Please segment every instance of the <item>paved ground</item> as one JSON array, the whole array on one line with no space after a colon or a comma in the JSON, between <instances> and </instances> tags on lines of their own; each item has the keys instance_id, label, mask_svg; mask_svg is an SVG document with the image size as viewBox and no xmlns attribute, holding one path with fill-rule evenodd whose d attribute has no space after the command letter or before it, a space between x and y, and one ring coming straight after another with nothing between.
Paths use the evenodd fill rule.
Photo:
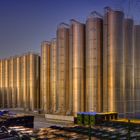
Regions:
<instances>
[{"instance_id":1,"label":"paved ground","mask_svg":"<svg viewBox=\"0 0 140 140\"><path fill-rule=\"evenodd\" d=\"M63 121L54 120L50 119L46 119L44 114L40 114L29 112L25 112L24 110L18 109L7 109L9 110L16 113L21 113L30 114L34 115L35 119L34 117L34 128L45 128L53 125L64 126L68 126L73 125L73 122Z\"/></svg>"}]
</instances>

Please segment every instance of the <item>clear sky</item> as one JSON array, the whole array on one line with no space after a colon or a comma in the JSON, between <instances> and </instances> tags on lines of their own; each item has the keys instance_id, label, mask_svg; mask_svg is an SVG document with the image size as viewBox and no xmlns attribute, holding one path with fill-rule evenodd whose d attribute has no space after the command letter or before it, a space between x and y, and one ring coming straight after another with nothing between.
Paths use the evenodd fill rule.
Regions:
<instances>
[{"instance_id":1,"label":"clear sky","mask_svg":"<svg viewBox=\"0 0 140 140\"><path fill-rule=\"evenodd\" d=\"M56 36L56 29L58 24L62 22L69 23L69 20L73 18L85 23L86 18L89 14L91 12L95 10L103 14L103 8L106 6L110 6L114 8L123 8L127 14L131 14L135 17L138 22L140 21L140 0L130 0L130 9L129 6L129 0L0 0L0 58L3 58L15 55L19 55L29 51L40 53L40 43L44 40L50 40ZM128 8L130 10L128 13Z\"/></svg>"}]
</instances>

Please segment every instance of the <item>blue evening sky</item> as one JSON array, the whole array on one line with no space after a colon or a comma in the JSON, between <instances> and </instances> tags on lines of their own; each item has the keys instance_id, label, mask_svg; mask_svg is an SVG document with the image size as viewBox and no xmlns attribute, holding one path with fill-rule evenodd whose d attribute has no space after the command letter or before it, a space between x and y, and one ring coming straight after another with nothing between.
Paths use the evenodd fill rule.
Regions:
<instances>
[{"instance_id":1,"label":"blue evening sky","mask_svg":"<svg viewBox=\"0 0 140 140\"><path fill-rule=\"evenodd\" d=\"M140 0L130 0L130 7L129 4L129 0L0 0L0 58L3 58L15 55L19 55L26 52L31 51L35 52L40 53L40 45L41 41L46 40L50 40L56 36L56 29L58 24L62 22L69 23L69 20L73 18L78 20L85 23L86 18L89 14L91 12L95 10L103 14L103 8L106 6L110 6L114 8L120 8L124 10L128 15L132 15L135 19L138 24L140 20ZM129 11L128 13L128 9L130 9Z\"/></svg>"}]
</instances>

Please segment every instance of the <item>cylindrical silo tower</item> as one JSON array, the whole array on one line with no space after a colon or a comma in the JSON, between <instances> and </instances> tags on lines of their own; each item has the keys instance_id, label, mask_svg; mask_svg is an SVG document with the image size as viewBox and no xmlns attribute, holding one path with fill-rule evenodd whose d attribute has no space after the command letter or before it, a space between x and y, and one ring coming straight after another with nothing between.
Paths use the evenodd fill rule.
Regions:
<instances>
[{"instance_id":1,"label":"cylindrical silo tower","mask_svg":"<svg viewBox=\"0 0 140 140\"><path fill-rule=\"evenodd\" d=\"M125 80L124 92L125 100L125 107L124 105L125 109L126 117L130 117L129 118L134 116L134 75L133 71L134 67L133 58L134 49L133 44L133 20L128 18L124 20L124 66L125 64L124 72L125 76L124 74Z\"/></svg>"},{"instance_id":2,"label":"cylindrical silo tower","mask_svg":"<svg viewBox=\"0 0 140 140\"><path fill-rule=\"evenodd\" d=\"M139 118L140 114L140 25L135 25L134 28L134 83L135 99L135 117L138 118Z\"/></svg>"},{"instance_id":3,"label":"cylindrical silo tower","mask_svg":"<svg viewBox=\"0 0 140 140\"><path fill-rule=\"evenodd\" d=\"M0 60L0 107L2 107L2 60Z\"/></svg>"},{"instance_id":4,"label":"cylindrical silo tower","mask_svg":"<svg viewBox=\"0 0 140 140\"><path fill-rule=\"evenodd\" d=\"M47 113L51 112L50 111L50 43L46 41L44 41L43 43L42 41L41 48L41 101L40 99L41 106L41 110Z\"/></svg>"},{"instance_id":5,"label":"cylindrical silo tower","mask_svg":"<svg viewBox=\"0 0 140 140\"><path fill-rule=\"evenodd\" d=\"M28 53L27 56L28 57L27 60L28 58L27 64L28 62L27 66L28 64L27 71L27 92L28 108L29 110L34 111L39 109L39 56L35 54L31 53Z\"/></svg>"},{"instance_id":6,"label":"cylindrical silo tower","mask_svg":"<svg viewBox=\"0 0 140 140\"><path fill-rule=\"evenodd\" d=\"M25 54L21 56L21 92L23 100L23 104L22 106L26 111L28 109L27 102L27 57Z\"/></svg>"},{"instance_id":7,"label":"cylindrical silo tower","mask_svg":"<svg viewBox=\"0 0 140 140\"><path fill-rule=\"evenodd\" d=\"M20 76L21 72L21 60L19 56L17 56L16 59L16 72L17 70L16 77L16 84L17 98L17 107L20 108L21 108L22 102L21 88L21 74Z\"/></svg>"},{"instance_id":8,"label":"cylindrical silo tower","mask_svg":"<svg viewBox=\"0 0 140 140\"><path fill-rule=\"evenodd\" d=\"M10 57L9 62L9 93L12 98L11 102L12 100L12 107L15 108L16 102L16 98L14 90L14 58L12 57Z\"/></svg>"},{"instance_id":9,"label":"cylindrical silo tower","mask_svg":"<svg viewBox=\"0 0 140 140\"><path fill-rule=\"evenodd\" d=\"M74 108L72 110L74 116L76 116L77 112L85 111L85 25L77 21L72 19L71 21L70 32L70 53L69 51L70 57L69 56L70 60L70 96L72 93L72 102L70 102L70 107ZM71 99L71 96L70 97Z\"/></svg>"},{"instance_id":10,"label":"cylindrical silo tower","mask_svg":"<svg viewBox=\"0 0 140 140\"><path fill-rule=\"evenodd\" d=\"M57 79L56 74L57 70L55 69L57 68L56 64L57 60L56 55L57 57L57 52L56 39L54 39L51 41L50 54L50 84L51 82L50 86L50 90L51 102L50 101L51 107L51 113L55 113L56 111L56 98L57 100L56 93L56 84L57 86L56 77Z\"/></svg>"},{"instance_id":11,"label":"cylindrical silo tower","mask_svg":"<svg viewBox=\"0 0 140 140\"><path fill-rule=\"evenodd\" d=\"M57 31L57 92L56 90L57 94L58 101L57 113L63 114L67 113L67 108L69 103L68 99L69 91L69 73L69 25L65 24L66 23L62 23L58 26Z\"/></svg>"},{"instance_id":12,"label":"cylindrical silo tower","mask_svg":"<svg viewBox=\"0 0 140 140\"><path fill-rule=\"evenodd\" d=\"M104 111L116 111L120 114L119 115L123 117L124 115L124 56L123 37L123 27L124 16L123 12L119 11L116 11L109 8L105 8L104 23L104 34L103 59L104 62L103 67L103 90L104 107Z\"/></svg>"},{"instance_id":13,"label":"cylindrical silo tower","mask_svg":"<svg viewBox=\"0 0 140 140\"><path fill-rule=\"evenodd\" d=\"M4 60L5 66L5 100L4 98L5 102L5 107L9 107L8 108L10 107L10 103L9 92L9 63L8 59L6 59Z\"/></svg>"},{"instance_id":14,"label":"cylindrical silo tower","mask_svg":"<svg viewBox=\"0 0 140 140\"><path fill-rule=\"evenodd\" d=\"M86 22L86 111L92 111L102 112L103 110L103 97L103 87L102 89L103 83L103 66L102 68L103 62L103 20L101 16L101 15L96 12L92 12L90 16L88 18Z\"/></svg>"},{"instance_id":15,"label":"cylindrical silo tower","mask_svg":"<svg viewBox=\"0 0 140 140\"><path fill-rule=\"evenodd\" d=\"M14 103L14 107L17 107L17 65L16 58L14 55L13 60L13 89Z\"/></svg>"},{"instance_id":16,"label":"cylindrical silo tower","mask_svg":"<svg viewBox=\"0 0 140 140\"><path fill-rule=\"evenodd\" d=\"M2 106L3 108L6 107L6 91L5 88L6 90L5 85L5 59L3 59L2 62Z\"/></svg>"}]
</instances>

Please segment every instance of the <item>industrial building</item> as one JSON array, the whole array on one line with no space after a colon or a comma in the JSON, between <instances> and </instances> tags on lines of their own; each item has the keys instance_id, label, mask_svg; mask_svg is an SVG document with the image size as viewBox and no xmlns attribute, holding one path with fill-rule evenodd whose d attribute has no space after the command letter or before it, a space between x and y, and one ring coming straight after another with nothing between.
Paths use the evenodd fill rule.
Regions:
<instances>
[{"instance_id":1,"label":"industrial building","mask_svg":"<svg viewBox=\"0 0 140 140\"><path fill-rule=\"evenodd\" d=\"M0 104L1 102L0 107L3 108L23 108L26 110L32 110L30 111L38 110L39 108L39 98L40 84L39 86L40 79L40 75L39 77L40 71L40 67L39 69L40 63L40 58L38 55L30 53L28 53L21 56L19 56L11 57L7 59L2 59L0 62L0 77L1 75L0 82Z\"/></svg>"},{"instance_id":2,"label":"industrial building","mask_svg":"<svg viewBox=\"0 0 140 140\"><path fill-rule=\"evenodd\" d=\"M57 26L56 39L52 39L51 41L43 41L41 44L41 61L38 55L30 53L20 56L11 57L7 59L0 60L0 107L5 108L5 107L12 108L23 108L26 110L39 110L43 113L61 115L72 115L76 116L77 112L81 112L85 111L90 112L118 112L120 117L140 117L140 64L139 60L140 54L140 25L135 25L134 20L125 16L123 12L118 10L114 10L109 7L105 7L104 12L104 16L95 11L89 15L85 23L82 23L76 20L72 19L69 24L61 23Z\"/></svg>"}]
</instances>

